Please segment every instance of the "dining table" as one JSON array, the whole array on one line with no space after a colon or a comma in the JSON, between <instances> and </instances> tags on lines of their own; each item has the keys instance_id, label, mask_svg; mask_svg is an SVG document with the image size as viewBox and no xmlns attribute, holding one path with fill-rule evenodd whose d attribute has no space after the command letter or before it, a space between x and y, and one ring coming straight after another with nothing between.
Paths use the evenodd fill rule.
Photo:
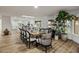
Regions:
<instances>
[{"instance_id":1,"label":"dining table","mask_svg":"<svg viewBox=\"0 0 79 59\"><path fill-rule=\"evenodd\" d=\"M44 35L44 32L31 32L30 35L31 33L31 37L36 37L36 39L42 36L43 33Z\"/></svg>"}]
</instances>

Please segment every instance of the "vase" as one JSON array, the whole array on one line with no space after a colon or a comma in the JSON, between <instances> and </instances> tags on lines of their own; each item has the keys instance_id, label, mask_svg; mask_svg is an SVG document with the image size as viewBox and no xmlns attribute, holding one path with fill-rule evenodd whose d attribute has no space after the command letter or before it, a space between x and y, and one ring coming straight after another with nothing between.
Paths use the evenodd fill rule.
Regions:
<instances>
[{"instance_id":1,"label":"vase","mask_svg":"<svg viewBox=\"0 0 79 59\"><path fill-rule=\"evenodd\" d=\"M55 40L58 40L58 35L55 35Z\"/></svg>"}]
</instances>

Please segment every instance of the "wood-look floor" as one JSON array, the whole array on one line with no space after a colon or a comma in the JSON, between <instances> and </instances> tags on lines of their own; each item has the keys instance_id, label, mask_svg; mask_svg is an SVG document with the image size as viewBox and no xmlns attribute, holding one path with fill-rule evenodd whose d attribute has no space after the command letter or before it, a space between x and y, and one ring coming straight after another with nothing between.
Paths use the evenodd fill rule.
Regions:
<instances>
[{"instance_id":1,"label":"wood-look floor","mask_svg":"<svg viewBox=\"0 0 79 59\"><path fill-rule=\"evenodd\" d=\"M40 47L36 48L35 46L31 46L30 50L25 44L23 44L19 37L19 34L18 33L14 31L11 35L5 36L0 36L0 53L44 53L44 50L43 52L42 47ZM79 45L74 42L70 40L65 41L61 40L53 40L52 43L52 48L48 49L48 53L77 53L79 49L78 50L79 46Z\"/></svg>"}]
</instances>

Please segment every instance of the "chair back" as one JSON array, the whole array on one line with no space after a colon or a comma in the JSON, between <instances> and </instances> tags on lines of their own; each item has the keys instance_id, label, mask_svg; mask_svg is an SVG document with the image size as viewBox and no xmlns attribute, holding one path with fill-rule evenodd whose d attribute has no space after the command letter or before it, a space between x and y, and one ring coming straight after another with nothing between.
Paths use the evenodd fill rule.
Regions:
<instances>
[{"instance_id":1,"label":"chair back","mask_svg":"<svg viewBox=\"0 0 79 59\"><path fill-rule=\"evenodd\" d=\"M22 29L20 28L19 27L20 33L20 38L23 42L24 40L24 33Z\"/></svg>"},{"instance_id":2,"label":"chair back","mask_svg":"<svg viewBox=\"0 0 79 59\"><path fill-rule=\"evenodd\" d=\"M19 28L20 32L20 36L23 37L24 33L23 29Z\"/></svg>"},{"instance_id":3,"label":"chair back","mask_svg":"<svg viewBox=\"0 0 79 59\"><path fill-rule=\"evenodd\" d=\"M49 45L50 44L51 46L52 42L52 33L51 32L43 34L41 38L42 42L42 43L46 45L46 44Z\"/></svg>"},{"instance_id":4,"label":"chair back","mask_svg":"<svg viewBox=\"0 0 79 59\"><path fill-rule=\"evenodd\" d=\"M26 30L19 28L20 32L20 37L23 42L27 41L27 35Z\"/></svg>"},{"instance_id":5,"label":"chair back","mask_svg":"<svg viewBox=\"0 0 79 59\"><path fill-rule=\"evenodd\" d=\"M51 39L52 39L52 33L44 33L46 34L42 34L42 38Z\"/></svg>"},{"instance_id":6,"label":"chair back","mask_svg":"<svg viewBox=\"0 0 79 59\"><path fill-rule=\"evenodd\" d=\"M31 35L29 31L25 30L27 40L28 38L29 40Z\"/></svg>"}]
</instances>

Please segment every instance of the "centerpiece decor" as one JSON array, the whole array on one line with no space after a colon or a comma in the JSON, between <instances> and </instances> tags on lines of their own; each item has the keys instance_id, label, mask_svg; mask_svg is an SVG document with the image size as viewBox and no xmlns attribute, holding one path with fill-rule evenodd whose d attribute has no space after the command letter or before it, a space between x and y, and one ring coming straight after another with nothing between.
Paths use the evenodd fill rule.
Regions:
<instances>
[{"instance_id":1,"label":"centerpiece decor","mask_svg":"<svg viewBox=\"0 0 79 59\"><path fill-rule=\"evenodd\" d=\"M5 34L3 35L9 35L9 33L10 33L8 29L6 28L3 33Z\"/></svg>"}]
</instances>

